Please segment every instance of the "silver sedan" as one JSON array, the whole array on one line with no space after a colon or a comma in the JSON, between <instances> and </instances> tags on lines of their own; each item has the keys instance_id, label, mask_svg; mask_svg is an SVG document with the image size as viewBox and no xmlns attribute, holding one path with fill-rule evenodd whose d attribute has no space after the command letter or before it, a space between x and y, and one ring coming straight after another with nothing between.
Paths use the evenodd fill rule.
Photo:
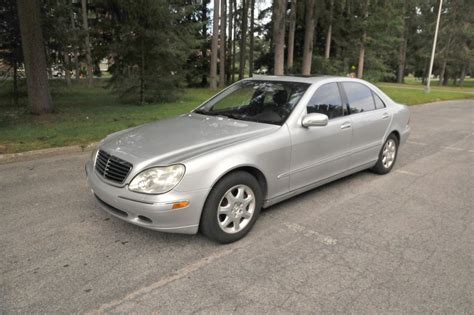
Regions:
<instances>
[{"instance_id":1,"label":"silver sedan","mask_svg":"<svg viewBox=\"0 0 474 315\"><path fill-rule=\"evenodd\" d=\"M307 77L265 76L236 82L191 112L172 119L152 123L114 133L102 140L86 165L87 178L93 193L102 208L115 217L140 226L160 231L194 234L200 231L217 242L226 243L235 241L247 234L257 220L261 209L331 181L369 168L378 174L386 174L394 167L399 147L407 138L410 133L408 108L393 101L375 86L362 80L339 77Z\"/></svg>"}]
</instances>

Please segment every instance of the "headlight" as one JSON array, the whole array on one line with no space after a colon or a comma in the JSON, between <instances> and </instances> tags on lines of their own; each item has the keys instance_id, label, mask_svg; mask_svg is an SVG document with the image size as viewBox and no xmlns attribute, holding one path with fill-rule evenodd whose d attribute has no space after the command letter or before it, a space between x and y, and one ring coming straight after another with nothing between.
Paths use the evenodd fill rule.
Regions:
<instances>
[{"instance_id":1,"label":"headlight","mask_svg":"<svg viewBox=\"0 0 474 315\"><path fill-rule=\"evenodd\" d=\"M165 193L169 191L175 187L180 181L184 175L185 171L185 167L181 164L178 164L165 167L156 167L148 169L138 174L131 182L129 186L130 190L137 192L149 194L158 194Z\"/></svg>"}]
</instances>

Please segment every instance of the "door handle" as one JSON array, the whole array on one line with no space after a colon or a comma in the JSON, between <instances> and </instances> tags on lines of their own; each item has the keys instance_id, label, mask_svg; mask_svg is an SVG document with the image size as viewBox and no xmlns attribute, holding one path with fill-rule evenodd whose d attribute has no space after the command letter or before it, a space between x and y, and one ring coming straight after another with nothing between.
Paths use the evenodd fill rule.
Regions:
<instances>
[{"instance_id":1,"label":"door handle","mask_svg":"<svg viewBox=\"0 0 474 315\"><path fill-rule=\"evenodd\" d=\"M345 122L339 127L342 129L346 129L351 127L351 123L349 122Z\"/></svg>"},{"instance_id":2,"label":"door handle","mask_svg":"<svg viewBox=\"0 0 474 315\"><path fill-rule=\"evenodd\" d=\"M382 116L382 119L388 119L390 117L388 113L384 113Z\"/></svg>"}]
</instances>

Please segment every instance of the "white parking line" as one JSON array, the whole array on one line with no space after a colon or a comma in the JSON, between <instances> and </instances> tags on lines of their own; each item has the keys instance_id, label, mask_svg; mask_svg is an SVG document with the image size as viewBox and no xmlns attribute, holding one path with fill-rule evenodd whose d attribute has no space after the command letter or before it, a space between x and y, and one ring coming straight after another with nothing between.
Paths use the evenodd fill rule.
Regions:
<instances>
[{"instance_id":1,"label":"white parking line","mask_svg":"<svg viewBox=\"0 0 474 315\"><path fill-rule=\"evenodd\" d=\"M403 174L414 176L419 176L419 174L413 172L402 170L396 170L396 172Z\"/></svg>"},{"instance_id":2,"label":"white parking line","mask_svg":"<svg viewBox=\"0 0 474 315\"><path fill-rule=\"evenodd\" d=\"M132 301L141 296L145 295L170 283L181 279L196 271L205 267L213 262L238 250L242 246L233 246L231 245L225 249L214 253L184 267L169 275L162 278L156 282L132 292L121 298L116 299L102 305L97 309L88 312L85 314L101 314L106 313L123 304Z\"/></svg>"},{"instance_id":3,"label":"white parking line","mask_svg":"<svg viewBox=\"0 0 474 315\"><path fill-rule=\"evenodd\" d=\"M326 245L336 245L337 243L337 239L335 239L329 236L325 235L322 234L318 232L307 228L299 224L295 223L284 223L285 226L291 231L295 233L300 233L304 235L306 237L312 237L316 239L318 241Z\"/></svg>"},{"instance_id":4,"label":"white parking line","mask_svg":"<svg viewBox=\"0 0 474 315\"><path fill-rule=\"evenodd\" d=\"M423 142L419 142L407 140L406 142L410 144L420 145L425 146L429 144Z\"/></svg>"},{"instance_id":5,"label":"white parking line","mask_svg":"<svg viewBox=\"0 0 474 315\"><path fill-rule=\"evenodd\" d=\"M456 151L464 151L464 149L455 147L444 147L444 149L446 149Z\"/></svg>"}]
</instances>

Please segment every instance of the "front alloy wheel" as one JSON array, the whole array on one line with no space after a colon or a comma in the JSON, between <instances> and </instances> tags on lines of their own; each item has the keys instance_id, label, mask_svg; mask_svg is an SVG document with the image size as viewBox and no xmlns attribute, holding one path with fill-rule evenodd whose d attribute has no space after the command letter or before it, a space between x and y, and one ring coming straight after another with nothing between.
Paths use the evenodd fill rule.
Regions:
<instances>
[{"instance_id":1,"label":"front alloy wheel","mask_svg":"<svg viewBox=\"0 0 474 315\"><path fill-rule=\"evenodd\" d=\"M249 223L254 215L256 203L254 193L252 189L245 185L236 185L229 189L224 195L219 203L217 214L217 218L219 226L223 231L230 234L237 233L244 229Z\"/></svg>"},{"instance_id":2,"label":"front alloy wheel","mask_svg":"<svg viewBox=\"0 0 474 315\"><path fill-rule=\"evenodd\" d=\"M228 243L236 241L245 236L253 226L259 215L262 203L262 190L256 178L247 172L241 171L237 171L227 175L218 182L211 191L204 206L201 218L200 229L203 234L220 243Z\"/></svg>"}]
</instances>

